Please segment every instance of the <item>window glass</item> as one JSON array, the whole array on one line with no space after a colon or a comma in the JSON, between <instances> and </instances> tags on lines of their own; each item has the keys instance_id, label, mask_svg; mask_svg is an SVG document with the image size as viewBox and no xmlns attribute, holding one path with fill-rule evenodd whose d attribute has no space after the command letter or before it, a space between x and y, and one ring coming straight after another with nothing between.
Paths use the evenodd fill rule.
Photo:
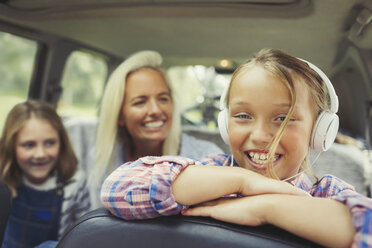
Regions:
<instances>
[{"instance_id":1,"label":"window glass","mask_svg":"<svg viewBox=\"0 0 372 248\"><path fill-rule=\"evenodd\" d=\"M207 128L210 130L215 130L218 128L217 123L217 118L219 111L219 99L223 90L229 82L231 75L229 74L218 74L213 67L208 67L198 65L194 66L182 66L170 67L167 72L175 93L178 104L182 114L183 125L194 125Z\"/></svg>"},{"instance_id":2,"label":"window glass","mask_svg":"<svg viewBox=\"0 0 372 248\"><path fill-rule=\"evenodd\" d=\"M62 86L63 90L58 104L57 113L63 117L70 117L93 118L97 117L99 102L102 96L107 73L107 65L104 59L86 52L80 51L74 51L69 57L64 72L62 80Z\"/></svg>"},{"instance_id":3,"label":"window glass","mask_svg":"<svg viewBox=\"0 0 372 248\"><path fill-rule=\"evenodd\" d=\"M34 65L37 48L37 42L23 38L4 32L0 32L0 79L1 77L0 86L0 130L2 130L7 114L14 105L27 99L30 82Z\"/></svg>"}]
</instances>

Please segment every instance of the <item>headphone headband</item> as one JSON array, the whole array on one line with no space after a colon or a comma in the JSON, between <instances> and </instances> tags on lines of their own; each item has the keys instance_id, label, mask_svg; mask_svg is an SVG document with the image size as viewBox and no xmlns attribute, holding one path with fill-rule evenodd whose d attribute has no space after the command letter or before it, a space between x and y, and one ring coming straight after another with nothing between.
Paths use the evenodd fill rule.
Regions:
<instances>
[{"instance_id":1,"label":"headphone headband","mask_svg":"<svg viewBox=\"0 0 372 248\"><path fill-rule=\"evenodd\" d=\"M337 113L339 106L338 96L336 94L333 86L329 79L323 71L313 64L303 59L299 58L298 59L304 62L320 76L325 84L329 93L330 99L330 111L333 113Z\"/></svg>"}]
</instances>

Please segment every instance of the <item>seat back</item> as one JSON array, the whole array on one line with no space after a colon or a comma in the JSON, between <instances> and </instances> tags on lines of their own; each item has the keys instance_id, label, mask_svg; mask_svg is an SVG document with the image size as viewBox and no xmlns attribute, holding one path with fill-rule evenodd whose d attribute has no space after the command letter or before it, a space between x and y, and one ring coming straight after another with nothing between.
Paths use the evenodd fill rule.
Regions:
<instances>
[{"instance_id":1,"label":"seat back","mask_svg":"<svg viewBox=\"0 0 372 248\"><path fill-rule=\"evenodd\" d=\"M178 216L160 217L155 219L143 220L127 221L117 218L112 215L105 209L98 209L90 212L78 220L64 235L59 243L58 248L105 247L116 248L114 247L165 248L171 247L184 248L196 247L201 248L220 248L267 247L283 248L294 247L319 247L318 245L298 237L278 228L269 225L257 227L251 227L236 225L215 220L210 218Z\"/></svg>"},{"instance_id":2,"label":"seat back","mask_svg":"<svg viewBox=\"0 0 372 248\"><path fill-rule=\"evenodd\" d=\"M96 133L98 125L98 119L69 118L64 120L64 125L66 129L68 134L76 156L77 156L79 163L79 169L83 170L88 176L89 173L89 169L92 166L87 163L91 162L89 157L92 150L95 144Z\"/></svg>"},{"instance_id":3,"label":"seat back","mask_svg":"<svg viewBox=\"0 0 372 248\"><path fill-rule=\"evenodd\" d=\"M2 244L3 239L5 230L7 225L8 219L10 215L11 209L11 195L10 191L6 185L7 184L3 183L0 179L0 244Z\"/></svg>"}]
</instances>

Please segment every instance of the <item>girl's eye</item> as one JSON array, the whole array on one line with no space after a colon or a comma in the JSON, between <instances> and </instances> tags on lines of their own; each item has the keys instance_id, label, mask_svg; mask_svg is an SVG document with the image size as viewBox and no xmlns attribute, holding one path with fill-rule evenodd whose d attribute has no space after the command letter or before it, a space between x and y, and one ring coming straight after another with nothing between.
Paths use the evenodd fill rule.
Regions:
<instances>
[{"instance_id":1,"label":"girl's eye","mask_svg":"<svg viewBox=\"0 0 372 248\"><path fill-rule=\"evenodd\" d=\"M48 147L55 145L56 144L56 140L54 139L50 139L52 140L48 140L45 142L46 146L50 146Z\"/></svg>"},{"instance_id":2,"label":"girl's eye","mask_svg":"<svg viewBox=\"0 0 372 248\"><path fill-rule=\"evenodd\" d=\"M234 115L234 118L243 119L251 119L251 116L247 114L241 113L239 114Z\"/></svg>"},{"instance_id":3,"label":"girl's eye","mask_svg":"<svg viewBox=\"0 0 372 248\"><path fill-rule=\"evenodd\" d=\"M280 116L275 119L277 121L283 122L286 118L288 116ZM289 120L290 121L294 121L295 120L292 116Z\"/></svg>"},{"instance_id":4,"label":"girl's eye","mask_svg":"<svg viewBox=\"0 0 372 248\"><path fill-rule=\"evenodd\" d=\"M283 122L285 120L286 116L279 116L281 117L277 117L276 120L279 121Z\"/></svg>"},{"instance_id":5,"label":"girl's eye","mask_svg":"<svg viewBox=\"0 0 372 248\"><path fill-rule=\"evenodd\" d=\"M32 142L27 142L20 145L23 146L21 147L28 149L32 148L32 146L33 148L35 144Z\"/></svg>"}]
</instances>

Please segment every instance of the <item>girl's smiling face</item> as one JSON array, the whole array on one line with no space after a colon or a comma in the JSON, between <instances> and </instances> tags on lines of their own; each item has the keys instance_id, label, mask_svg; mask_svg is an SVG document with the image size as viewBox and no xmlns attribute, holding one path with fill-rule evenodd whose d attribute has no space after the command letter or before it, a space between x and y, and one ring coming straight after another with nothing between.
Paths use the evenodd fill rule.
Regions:
<instances>
[{"instance_id":1,"label":"girl's smiling face","mask_svg":"<svg viewBox=\"0 0 372 248\"><path fill-rule=\"evenodd\" d=\"M284 120L291 106L291 102L289 90L281 80L260 66L254 66L238 75L232 83L229 95L229 115L228 127L230 147L235 160L242 167L266 175L267 163L267 155L271 144L281 124ZM276 150L273 164L275 172L280 179L285 179L297 173L308 152L312 129L315 118L314 111L308 87L300 78L294 77L295 82L296 100L293 114L285 130Z\"/></svg>"},{"instance_id":2,"label":"girl's smiling face","mask_svg":"<svg viewBox=\"0 0 372 248\"><path fill-rule=\"evenodd\" d=\"M60 140L58 132L56 130L48 121L32 117L24 125L17 133L15 145L16 157L17 162L26 178L33 183L40 184L46 181L57 162L60 150Z\"/></svg>"}]
</instances>

